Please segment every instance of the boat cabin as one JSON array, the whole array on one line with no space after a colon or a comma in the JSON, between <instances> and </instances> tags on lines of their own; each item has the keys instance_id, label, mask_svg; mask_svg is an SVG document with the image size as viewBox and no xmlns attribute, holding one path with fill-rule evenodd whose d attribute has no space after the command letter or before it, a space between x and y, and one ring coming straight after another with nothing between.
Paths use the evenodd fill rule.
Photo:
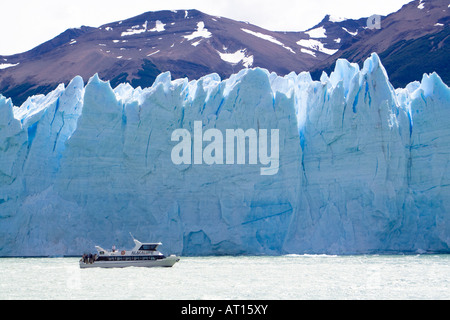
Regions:
<instances>
[{"instance_id":1,"label":"boat cabin","mask_svg":"<svg viewBox=\"0 0 450 320\"><path fill-rule=\"evenodd\" d=\"M158 250L158 246L163 245L160 242L156 243L143 243L133 238L134 244L135 242L135 247L131 250L114 250L110 251L106 250L99 246L95 246L98 252L99 256L127 256L144 255L159 256L163 256Z\"/></svg>"}]
</instances>

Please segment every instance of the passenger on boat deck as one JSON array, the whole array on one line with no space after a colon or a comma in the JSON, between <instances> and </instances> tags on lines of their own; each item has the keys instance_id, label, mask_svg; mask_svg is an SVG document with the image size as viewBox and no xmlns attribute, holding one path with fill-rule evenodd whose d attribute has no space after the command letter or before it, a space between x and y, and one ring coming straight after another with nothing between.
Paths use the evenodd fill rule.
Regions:
<instances>
[{"instance_id":1,"label":"passenger on boat deck","mask_svg":"<svg viewBox=\"0 0 450 320\"><path fill-rule=\"evenodd\" d=\"M116 248L114 244L112 247L112 252L115 252L116 250Z\"/></svg>"}]
</instances>

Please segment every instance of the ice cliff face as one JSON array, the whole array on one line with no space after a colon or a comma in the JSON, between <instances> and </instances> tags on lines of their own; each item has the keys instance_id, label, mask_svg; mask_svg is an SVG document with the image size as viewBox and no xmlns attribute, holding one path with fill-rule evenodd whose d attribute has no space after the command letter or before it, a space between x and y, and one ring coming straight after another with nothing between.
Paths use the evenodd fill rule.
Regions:
<instances>
[{"instance_id":1,"label":"ice cliff face","mask_svg":"<svg viewBox=\"0 0 450 320\"><path fill-rule=\"evenodd\" d=\"M245 69L224 81L214 74L188 82L187 78L171 81L169 73L161 74L151 88L142 89L123 84L114 89L94 75L85 87L82 79L76 76L66 88L62 85L46 96L32 96L19 108L13 106L10 100L0 95L0 255L76 255L100 245L130 246L129 232L142 241L163 241L165 252L185 255L317 253L342 254L383 252L449 252L450 240L450 90L434 72L402 89L394 90L377 55L373 54L361 68L340 59L330 76L323 74L320 81L312 81L309 73L293 74L281 77L261 69ZM187 164L174 164L170 153L177 143L171 140L172 131L182 128L192 133L200 120L204 130L215 129L225 134L226 129L279 129L279 168L275 175L260 175L260 164Z\"/></svg>"}]
</instances>

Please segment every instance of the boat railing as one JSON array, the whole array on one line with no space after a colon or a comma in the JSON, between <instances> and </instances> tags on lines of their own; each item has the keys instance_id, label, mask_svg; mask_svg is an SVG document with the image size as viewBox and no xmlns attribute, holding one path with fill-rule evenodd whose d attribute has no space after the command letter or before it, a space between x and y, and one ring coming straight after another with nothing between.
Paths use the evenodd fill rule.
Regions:
<instances>
[{"instance_id":1,"label":"boat railing","mask_svg":"<svg viewBox=\"0 0 450 320\"><path fill-rule=\"evenodd\" d=\"M96 254L88 253L90 254L83 254L83 255L80 261L81 261L86 264L92 264L98 259L98 255Z\"/></svg>"}]
</instances>

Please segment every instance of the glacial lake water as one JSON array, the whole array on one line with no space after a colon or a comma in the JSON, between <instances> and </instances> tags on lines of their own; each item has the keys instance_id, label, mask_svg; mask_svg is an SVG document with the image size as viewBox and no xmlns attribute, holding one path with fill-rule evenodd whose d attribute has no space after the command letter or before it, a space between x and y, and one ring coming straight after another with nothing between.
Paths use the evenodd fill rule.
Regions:
<instances>
[{"instance_id":1,"label":"glacial lake water","mask_svg":"<svg viewBox=\"0 0 450 320\"><path fill-rule=\"evenodd\" d=\"M359 300L372 299L383 300L398 299L445 300L450 299L450 255L371 255L349 256L301 255L274 256L263 256L215 257L183 257L173 268L142 268L130 267L122 269L80 269L78 265L79 258L0 258L0 299L54 300L67 299L126 299L173 300L256 300L260 299L287 300L333 300L350 299Z\"/></svg>"}]
</instances>

